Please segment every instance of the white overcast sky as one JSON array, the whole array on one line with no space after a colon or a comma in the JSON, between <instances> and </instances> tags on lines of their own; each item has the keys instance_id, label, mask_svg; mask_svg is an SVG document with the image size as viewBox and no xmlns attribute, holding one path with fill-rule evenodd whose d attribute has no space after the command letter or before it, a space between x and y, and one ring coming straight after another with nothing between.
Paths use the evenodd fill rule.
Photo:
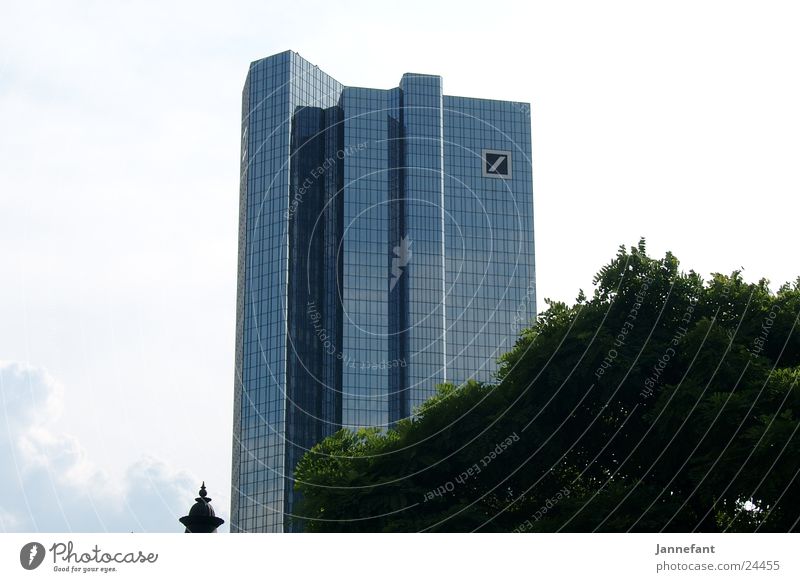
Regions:
<instances>
[{"instance_id":1,"label":"white overcast sky","mask_svg":"<svg viewBox=\"0 0 800 582\"><path fill-rule=\"evenodd\" d=\"M227 520L229 502L241 87L250 61L291 48L346 85L394 88L404 72L442 74L446 94L531 102L532 118L536 259L540 309L545 297L571 301L621 244L632 245L645 235L652 255L672 250L685 266L706 274L742 268L747 279L769 278L775 286L800 274L796 257L800 178L800 18L793 2L487 2L328 2L228 2L0 1L0 475L0 530L181 530L174 518L189 508L200 478L205 479L218 510Z\"/></svg>"}]
</instances>

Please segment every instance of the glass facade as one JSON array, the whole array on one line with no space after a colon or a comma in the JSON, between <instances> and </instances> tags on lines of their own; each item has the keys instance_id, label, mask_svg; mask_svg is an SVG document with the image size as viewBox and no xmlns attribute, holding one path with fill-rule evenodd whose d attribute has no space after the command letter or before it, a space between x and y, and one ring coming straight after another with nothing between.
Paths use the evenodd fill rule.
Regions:
<instances>
[{"instance_id":1,"label":"glass facade","mask_svg":"<svg viewBox=\"0 0 800 582\"><path fill-rule=\"evenodd\" d=\"M535 301L530 122L528 104L444 96L441 76L405 74L397 88L386 90L345 87L291 51L251 63L243 93L231 530L251 532L302 531L302 518L295 516L294 465L313 444L342 427L389 426L412 413L443 382L492 381L497 357L513 345L518 328L532 318Z\"/></svg>"}]
</instances>

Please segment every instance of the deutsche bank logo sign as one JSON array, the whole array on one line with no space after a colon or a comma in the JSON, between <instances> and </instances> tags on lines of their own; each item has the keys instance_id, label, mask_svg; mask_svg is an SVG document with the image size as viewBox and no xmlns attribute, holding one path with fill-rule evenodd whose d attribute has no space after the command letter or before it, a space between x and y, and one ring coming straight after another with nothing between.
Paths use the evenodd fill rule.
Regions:
<instances>
[{"instance_id":1,"label":"deutsche bank logo sign","mask_svg":"<svg viewBox=\"0 0 800 582\"><path fill-rule=\"evenodd\" d=\"M512 164L510 151L484 149L482 153L482 157L483 177L507 178L511 178Z\"/></svg>"}]
</instances>

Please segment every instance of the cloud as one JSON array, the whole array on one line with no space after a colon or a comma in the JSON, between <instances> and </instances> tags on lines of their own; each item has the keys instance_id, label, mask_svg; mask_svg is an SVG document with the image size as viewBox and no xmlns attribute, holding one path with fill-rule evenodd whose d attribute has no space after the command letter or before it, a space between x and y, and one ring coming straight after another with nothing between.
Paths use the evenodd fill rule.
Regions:
<instances>
[{"instance_id":1,"label":"cloud","mask_svg":"<svg viewBox=\"0 0 800 582\"><path fill-rule=\"evenodd\" d=\"M43 369L25 363L0 361L0 474L6 475L0 497L0 532L88 532L182 532L177 518L186 513L196 495L199 483L196 477L153 456L142 454L137 461L129 465L121 478L115 479L90 459L77 437L53 429L63 410L64 387ZM130 443L135 443L136 435L130 435Z\"/></svg>"}]
</instances>

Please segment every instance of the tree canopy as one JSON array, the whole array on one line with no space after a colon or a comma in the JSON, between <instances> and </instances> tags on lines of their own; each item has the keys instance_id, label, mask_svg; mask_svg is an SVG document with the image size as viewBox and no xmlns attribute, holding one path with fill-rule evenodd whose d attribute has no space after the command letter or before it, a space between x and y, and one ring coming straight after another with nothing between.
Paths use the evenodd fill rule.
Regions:
<instances>
[{"instance_id":1,"label":"tree canopy","mask_svg":"<svg viewBox=\"0 0 800 582\"><path fill-rule=\"evenodd\" d=\"M621 246L613 260L596 274L590 299L582 291L572 305L551 300L533 324L521 332L513 349L502 357L496 383L445 384L412 416L389 430L342 430L313 447L299 462L295 475L302 498L296 517L307 531L641 531L646 532L797 531L800 518L800 387L800 338L797 327L800 310L800 278L772 293L767 280L745 283L740 272L714 275L706 282L694 271L682 272L672 253L658 260L647 255L644 239L630 249Z\"/></svg>"}]
</instances>

